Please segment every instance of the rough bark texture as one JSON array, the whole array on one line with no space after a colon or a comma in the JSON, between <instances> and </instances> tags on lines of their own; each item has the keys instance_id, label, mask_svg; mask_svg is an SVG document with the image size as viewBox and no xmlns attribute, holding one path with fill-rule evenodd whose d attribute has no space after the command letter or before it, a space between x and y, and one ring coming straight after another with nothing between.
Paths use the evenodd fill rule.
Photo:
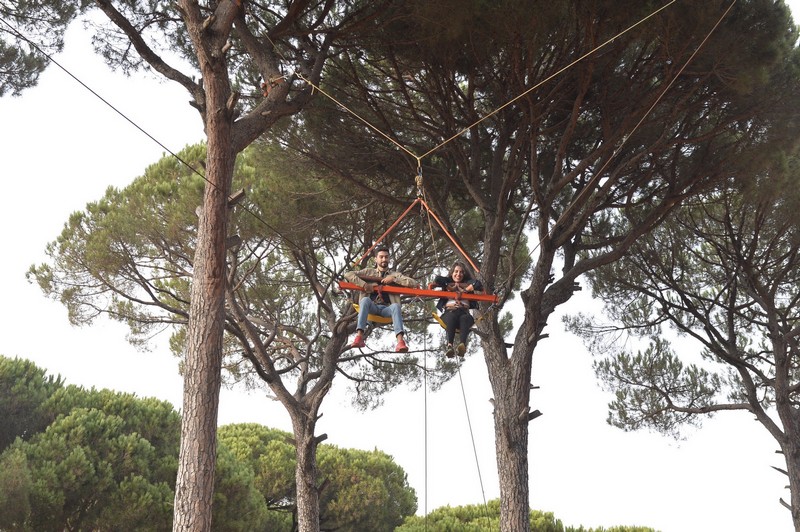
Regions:
<instances>
[{"instance_id":1,"label":"rough bark texture","mask_svg":"<svg viewBox=\"0 0 800 532\"><path fill-rule=\"evenodd\" d=\"M195 257L195 273L192 288L187 350L185 360L185 369L180 456L176 487L174 530L211 530L211 502L213 495L219 394L221 381L222 333L224 325L225 241L227 222L227 197L232 171L233 155L221 148L210 134L208 146L209 154L206 192L198 229L198 242Z\"/></svg>"},{"instance_id":2,"label":"rough bark texture","mask_svg":"<svg viewBox=\"0 0 800 532\"><path fill-rule=\"evenodd\" d=\"M794 351L788 344L793 343L793 338L787 341L787 335L780 334L777 327L772 327L772 334L776 365L775 380L776 410L782 425L782 430L770 423L762 422L765 426L777 440L785 459L790 495L789 507L795 531L800 532L800 411L789 399L792 395L791 390L797 380L791 377L796 370L796 361L792 355ZM764 418L760 411L756 409L757 418Z\"/></svg>"},{"instance_id":3,"label":"rough bark texture","mask_svg":"<svg viewBox=\"0 0 800 532\"><path fill-rule=\"evenodd\" d=\"M295 437L297 465L295 472L296 478L297 500L297 523L299 532L312 532L320 530L319 489L317 485L318 471L316 458L317 444L314 436L315 420L301 419L297 416L293 416L293 430Z\"/></svg>"},{"instance_id":4,"label":"rough bark texture","mask_svg":"<svg viewBox=\"0 0 800 532\"><path fill-rule=\"evenodd\" d=\"M489 372L494 376L492 384L495 398L494 413L496 456L500 490L501 514L505 516L501 523L501 530L514 531L527 530L529 526L529 483L527 445L529 432L527 414L520 411L519 405L529 404L530 373L526 364L517 364L511 359L506 372ZM500 362L495 356L489 358ZM496 382L499 376L503 382Z\"/></svg>"},{"instance_id":5,"label":"rough bark texture","mask_svg":"<svg viewBox=\"0 0 800 532\"><path fill-rule=\"evenodd\" d=\"M206 110L204 120L207 137L206 183L203 205L199 216L188 329L188 343L185 358L182 426L179 465L176 483L173 531L212 531L212 503L214 488L218 408L221 379L222 345L225 315L226 247L229 196L235 158L231 142L232 113L226 104L231 94L224 58L218 53L225 39L204 39L204 30L197 6L184 5L188 29L199 50L200 66L204 76Z\"/></svg>"},{"instance_id":6,"label":"rough bark texture","mask_svg":"<svg viewBox=\"0 0 800 532\"><path fill-rule=\"evenodd\" d=\"M790 510L793 524L796 532L800 532L800 429L800 413L797 408L788 405L784 408L779 405L778 410L781 418L788 417L783 423L789 422L787 427L791 427L791 430L784 430L786 436L781 443L781 450L784 455L787 467L788 485L790 492Z\"/></svg>"}]
</instances>

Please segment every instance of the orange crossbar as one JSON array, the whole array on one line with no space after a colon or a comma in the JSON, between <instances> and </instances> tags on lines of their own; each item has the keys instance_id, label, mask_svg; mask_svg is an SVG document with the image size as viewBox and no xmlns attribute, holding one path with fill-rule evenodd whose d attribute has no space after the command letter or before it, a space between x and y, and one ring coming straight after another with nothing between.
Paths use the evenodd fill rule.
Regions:
<instances>
[{"instance_id":1,"label":"orange crossbar","mask_svg":"<svg viewBox=\"0 0 800 532\"><path fill-rule=\"evenodd\" d=\"M499 302L497 294L482 294L463 292L462 293L439 290L412 288L391 285L381 286L380 290L386 293L422 297L459 299L474 301L490 302L495 304ZM364 289L358 285L345 281L338 281L339 288L343 290L351 290L364 291Z\"/></svg>"}]
</instances>

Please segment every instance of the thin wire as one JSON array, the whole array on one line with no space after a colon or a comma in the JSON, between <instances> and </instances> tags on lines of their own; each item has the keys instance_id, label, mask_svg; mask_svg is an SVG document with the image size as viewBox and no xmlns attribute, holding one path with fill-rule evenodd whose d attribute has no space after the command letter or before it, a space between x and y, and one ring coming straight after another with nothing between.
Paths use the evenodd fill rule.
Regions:
<instances>
[{"instance_id":1,"label":"thin wire","mask_svg":"<svg viewBox=\"0 0 800 532\"><path fill-rule=\"evenodd\" d=\"M404 146L372 124L367 120L359 115L354 111L350 109L330 94L308 79L301 73L295 71L295 75L302 80L327 97L338 105L347 112L400 149L415 159L419 165L421 158Z\"/></svg>"},{"instance_id":2,"label":"thin wire","mask_svg":"<svg viewBox=\"0 0 800 532\"><path fill-rule=\"evenodd\" d=\"M490 527L491 523L478 458L466 397L464 384L460 369L461 363L461 357L457 357L457 370L463 398L467 421L474 453L480 486L484 504L485 514ZM427 222L434 251L434 257L437 264L440 263L438 252L435 243L436 239L430 217L435 216L427 205L424 200L424 189L422 186L421 170L418 177L418 184L420 191L420 196L417 200L421 200L427 214ZM427 346L427 335L425 335L424 345L425 351L425 398L426 403L425 414L426 431L425 458L425 488L426 498L425 502L426 506L425 511L426 516L425 525L427 530L427 355L428 351ZM441 228L441 222L437 221ZM459 246L458 250L463 252ZM465 253L465 258L469 259Z\"/></svg>"},{"instance_id":3,"label":"thin wire","mask_svg":"<svg viewBox=\"0 0 800 532\"><path fill-rule=\"evenodd\" d=\"M424 392L423 396L424 412L423 440L424 446L424 498L423 509L425 517L425 530L428 529L428 445L428 407L427 402L428 384L427 355L428 357L427 338L427 333L423 338L424 355L423 356L423 380Z\"/></svg>"},{"instance_id":4,"label":"thin wire","mask_svg":"<svg viewBox=\"0 0 800 532\"><path fill-rule=\"evenodd\" d=\"M485 120L496 114L506 107L514 103L550 80L559 75L602 48L613 42L620 37L650 19L676 2L678 0L671 0L664 5L615 35L541 81L465 128L458 132L420 156L417 155L362 117L319 86L308 79L301 73L295 70L294 75L334 102L347 112L416 160L418 169L421 168L421 160ZM432 212L423 201L424 206L434 218L453 244L469 263L475 271L476 275L480 275L480 271L471 259L458 245L433 212ZM285 61L285 58L275 44L270 38L271 45ZM529 257L538 247L538 243L531 251ZM509 279L516 271L509 272ZM405 216L405 212L401 217Z\"/></svg>"},{"instance_id":5,"label":"thin wire","mask_svg":"<svg viewBox=\"0 0 800 532\"><path fill-rule=\"evenodd\" d=\"M116 113L163 149L171 156L219 192L223 192L219 186L211 181L202 173L165 145L90 87L45 51L41 47L19 31L0 16L0 23L4 24L12 33L25 41L46 58ZM309 255L299 245L265 220L258 214L246 205L241 205L241 208L270 230L292 246L303 255ZM335 278L338 274L325 264L320 262L320 266Z\"/></svg>"},{"instance_id":6,"label":"thin wire","mask_svg":"<svg viewBox=\"0 0 800 532\"><path fill-rule=\"evenodd\" d=\"M484 505L485 515L490 526L491 523L489 513L488 504L486 498L479 462L477 449L473 430L470 418L468 405L463 381L460 369L461 369L461 358L459 355L457 363L457 368L462 394L466 417L472 445L481 492Z\"/></svg>"},{"instance_id":7,"label":"thin wire","mask_svg":"<svg viewBox=\"0 0 800 532\"><path fill-rule=\"evenodd\" d=\"M427 326L423 337L424 357L423 375L424 395L424 487L425 497L424 501L425 525L425 530L428 530L428 510L427 506L428 498L428 400L428 371L427 362L429 350L428 349L428 333ZM418 169L418 173L417 182L420 187L419 190L420 194L417 198L414 203L420 202L424 205L422 197L421 180L421 169ZM439 260L438 255L436 251L434 235L431 227L430 232L432 244L434 248L434 257L437 264ZM425 215L424 209L420 209L420 217ZM422 231L424 241L425 231ZM424 221L421 222L424 230Z\"/></svg>"},{"instance_id":8,"label":"thin wire","mask_svg":"<svg viewBox=\"0 0 800 532\"><path fill-rule=\"evenodd\" d=\"M600 178L615 156L639 128L647 117L660 102L669 89L674 85L678 78L693 60L736 3L736 0L733 1L705 36L694 51L684 63L627 135L625 135L619 145L612 154L592 177L576 198L558 218L551 228L547 232L546 238L550 238L555 230L565 217L582 198ZM506 282L523 266L520 263L516 268L509 273ZM527 256L529 257L541 246L541 241L538 241Z\"/></svg>"},{"instance_id":9,"label":"thin wire","mask_svg":"<svg viewBox=\"0 0 800 532\"><path fill-rule=\"evenodd\" d=\"M591 185L598 180L612 160L614 155L620 151L634 133L637 131L644 121L658 104L699 52L719 25L735 4L737 0L734 0L727 9L683 65L669 82L647 110L638 121L628 134L624 137L612 156L608 158L602 167L593 176L589 183ZM555 228L561 220L570 210L575 205L572 202L559 218L554 227ZM578 196L575 201L580 200L582 196L590 187L585 187Z\"/></svg>"},{"instance_id":10,"label":"thin wire","mask_svg":"<svg viewBox=\"0 0 800 532\"><path fill-rule=\"evenodd\" d=\"M73 74L39 46L0 16L0 21L14 34L25 41L33 47L64 72L110 108L120 116L153 141L172 156L205 180L205 176L145 130L90 87L80 79Z\"/></svg>"},{"instance_id":11,"label":"thin wire","mask_svg":"<svg viewBox=\"0 0 800 532\"><path fill-rule=\"evenodd\" d=\"M417 155L346 106L329 93L307 78L295 69L294 75L328 98L350 114L416 160L418 168L421 168L421 160L478 124L494 115L576 64L668 7L678 0L672 0L666 4L554 73L472 124L444 141L421 156ZM222 191L215 183L209 181L207 177L180 157L83 82L5 20L0 17L0 21L4 24L15 34L27 42L100 100L171 155L217 190ZM423 200L423 205L434 218L453 244L472 267L477 274L481 273L472 260L460 247L438 218ZM276 234L299 250L303 249L284 235L245 205L243 209ZM286 62L286 59L274 42L270 39L272 46ZM400 220L395 223L384 235L385 236ZM336 274L326 266L322 266L331 273ZM369 250L358 262L359 264L369 252ZM637 126L643 121L644 116Z\"/></svg>"},{"instance_id":12,"label":"thin wire","mask_svg":"<svg viewBox=\"0 0 800 532\"><path fill-rule=\"evenodd\" d=\"M334 102L347 112L416 160L418 168L421 168L421 160L485 120L496 114L506 107L514 103L539 87L572 67L597 51L613 42L620 37L674 4L678 0L671 0L667 3L589 51L499 107L432 148L421 156L417 155L362 117L319 86L308 79L301 73L295 70L294 75ZM471 259L458 245L433 212L428 210L459 251L470 264L479 276L480 272ZM286 59L270 38L270 43L280 56L286 61ZM508 279L522 266L521 265L509 273ZM537 249L538 244L530 251L529 256ZM637 126L638 127L647 115L646 113ZM629 133L625 140L630 137ZM427 204L422 204L427 208ZM623 143L617 149L621 148ZM401 217L405 216L405 212Z\"/></svg>"},{"instance_id":13,"label":"thin wire","mask_svg":"<svg viewBox=\"0 0 800 532\"><path fill-rule=\"evenodd\" d=\"M416 160L419 166L421 160L434 152L480 123L496 114L506 107L512 104L538 88L545 83L569 69L598 50L606 46L625 34L656 15L676 2L678 0L670 0L669 2L620 32L560 69L499 107L485 115L470 125L464 128L423 154L417 155L351 109L342 103L329 93L307 78L301 73L295 70L294 75L334 102L347 112ZM279 54L283 57L277 47L272 43Z\"/></svg>"},{"instance_id":14,"label":"thin wire","mask_svg":"<svg viewBox=\"0 0 800 532\"><path fill-rule=\"evenodd\" d=\"M496 114L506 107L514 103L542 85L572 67L598 50L606 46L626 33L651 18L678 0L672 0L663 6L609 39L552 74L520 94L463 129L430 150L419 157L423 158L465 133L485 120Z\"/></svg>"}]
</instances>

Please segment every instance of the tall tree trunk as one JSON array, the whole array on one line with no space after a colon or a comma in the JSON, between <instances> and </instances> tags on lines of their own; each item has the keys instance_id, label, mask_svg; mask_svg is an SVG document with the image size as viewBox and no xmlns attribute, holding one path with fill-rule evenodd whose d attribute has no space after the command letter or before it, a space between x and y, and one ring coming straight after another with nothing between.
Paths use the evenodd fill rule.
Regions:
<instances>
[{"instance_id":1,"label":"tall tree trunk","mask_svg":"<svg viewBox=\"0 0 800 532\"><path fill-rule=\"evenodd\" d=\"M790 497L788 505L795 531L800 532L800 411L790 399L794 395L792 390L797 381L793 377L796 370L796 357L792 355L796 352L789 343L794 343L793 339L788 342L785 335L780 333L780 329L777 325L779 319L773 319L774 326L770 329L775 359L775 406L783 428L781 435L779 428L769 425L765 425L766 429L777 439L785 459ZM773 307L771 315L778 316Z\"/></svg>"},{"instance_id":2,"label":"tall tree trunk","mask_svg":"<svg viewBox=\"0 0 800 532\"><path fill-rule=\"evenodd\" d=\"M483 344L489 378L493 392L496 456L500 488L501 510L500 528L504 532L530 532L530 499L528 450L529 446L529 423L535 416L530 405L530 397L532 377L532 358L541 334L557 304L568 300L573 292L553 284L547 289L555 253L549 246L540 246L540 253L529 289L521 294L525 309L525 317L516 335L510 357L507 352L497 320L487 320L483 325L486 339ZM565 286L573 286L568 281Z\"/></svg>"},{"instance_id":3,"label":"tall tree trunk","mask_svg":"<svg viewBox=\"0 0 800 532\"><path fill-rule=\"evenodd\" d=\"M314 433L316 424L315 420L306 416L304 412L300 412L293 417L293 431L295 439L297 464L295 472L296 484L296 500L298 527L299 532L316 532L320 530L320 510L318 480L318 469L316 457L317 443Z\"/></svg>"},{"instance_id":4,"label":"tall tree trunk","mask_svg":"<svg viewBox=\"0 0 800 532\"><path fill-rule=\"evenodd\" d=\"M796 532L800 532L800 433L795 429L787 433L786 444L782 446L786 462L789 481L790 497L790 508L793 525ZM795 423L793 428L798 426L797 414L795 414Z\"/></svg>"},{"instance_id":5,"label":"tall tree trunk","mask_svg":"<svg viewBox=\"0 0 800 532\"><path fill-rule=\"evenodd\" d=\"M231 146L231 120L225 106L229 89L224 76L206 77L206 92L209 112L206 121L207 142L206 183L203 204L199 217L191 294L187 349L185 359L181 438L179 464L176 485L173 531L211 531L216 452L216 436L221 375L226 269L225 261L228 214L227 200L231 185L235 158Z\"/></svg>"},{"instance_id":6,"label":"tall tree trunk","mask_svg":"<svg viewBox=\"0 0 800 532\"><path fill-rule=\"evenodd\" d=\"M521 363L513 357L509 360L503 360L506 356L492 353L486 358L491 359L489 372L494 398L494 420L496 457L499 481L501 508L501 531L525 532L530 530L530 517L528 458L528 415L527 408L530 392L530 364ZM499 345L488 349L493 350L501 349ZM498 368L501 363L506 369Z\"/></svg>"}]
</instances>

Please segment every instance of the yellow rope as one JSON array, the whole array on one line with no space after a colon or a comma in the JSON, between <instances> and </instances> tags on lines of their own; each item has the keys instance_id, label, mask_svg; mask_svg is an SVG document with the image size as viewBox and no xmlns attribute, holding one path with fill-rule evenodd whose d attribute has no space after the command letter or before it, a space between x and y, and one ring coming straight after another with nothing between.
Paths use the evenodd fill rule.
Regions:
<instances>
[{"instance_id":1,"label":"yellow rope","mask_svg":"<svg viewBox=\"0 0 800 532\"><path fill-rule=\"evenodd\" d=\"M555 229L578 202L591 188L601 176L612 160L614 155L625 145L630 138L638 129L682 73L686 69L727 15L731 10L737 1L734 0L715 24L709 31L698 46L668 84L664 88L652 104L642 116L628 134L624 136L618 147L614 150L614 154L608 158L598 171L594 173L587 186L583 188L576 198L558 218L551 228L548 231L546 238L550 238ZM538 241L532 249L528 256L529 258L539 247L542 241ZM509 273L508 279L522 267L522 263Z\"/></svg>"},{"instance_id":2,"label":"yellow rope","mask_svg":"<svg viewBox=\"0 0 800 532\"><path fill-rule=\"evenodd\" d=\"M484 121L538 88L545 83L564 72L600 49L606 46L659 13L676 2L678 0L670 0L669 2L607 40L520 94L453 135L423 154L417 155L339 101L333 96L295 70L294 75L334 102L347 112L416 160L419 167L423 159Z\"/></svg>"},{"instance_id":3,"label":"yellow rope","mask_svg":"<svg viewBox=\"0 0 800 532\"><path fill-rule=\"evenodd\" d=\"M388 135L339 101L334 97L309 80L304 76L301 73L295 72L298 78L310 85L313 89L318 91L327 97L338 105L343 109L374 131L417 160L419 166L421 158L405 147Z\"/></svg>"},{"instance_id":4,"label":"yellow rope","mask_svg":"<svg viewBox=\"0 0 800 532\"><path fill-rule=\"evenodd\" d=\"M631 137L639 128L655 107L662 100L664 96L695 57L735 4L737 0L734 0L687 60L646 111L627 135L625 135L614 153L618 153ZM594 174L587 187L582 189L575 202L571 203L558 219L552 229L558 226L562 219L570 210L582 197L600 177L611 162L613 158L613 153L598 171Z\"/></svg>"},{"instance_id":5,"label":"yellow rope","mask_svg":"<svg viewBox=\"0 0 800 532\"><path fill-rule=\"evenodd\" d=\"M499 107L463 129L430 150L419 157L423 158L465 133L469 130L525 96L545 83L572 67L598 50L606 46L626 33L651 18L678 0L671 0L671 1L634 24L630 26L562 68Z\"/></svg>"},{"instance_id":6,"label":"yellow rope","mask_svg":"<svg viewBox=\"0 0 800 532\"><path fill-rule=\"evenodd\" d=\"M618 33L576 59L502 105L461 130L421 155L417 155L339 101L333 96L297 71L293 72L297 77L328 98L368 127L409 155L417 161L418 173L416 180L418 192L418 198L424 198L424 191L422 183L421 160L465 133L477 125L498 113L505 108L521 99L547 82L571 68L575 65L674 4L678 0L671 0L664 5ZM616 148L615 152L619 151L663 97L666 92L674 83L678 76L688 65L706 42L735 4L734 0L673 79L665 88L654 102L637 123L630 133L624 137L622 143ZM559 217L554 225L548 232L548 238L575 203L572 203ZM589 185L593 184L600 176L613 158L609 158L599 171L590 180ZM590 189L588 185L581 192L577 199ZM536 243L529 256L540 246L540 242ZM522 266L520 265L509 274L509 278Z\"/></svg>"}]
</instances>

